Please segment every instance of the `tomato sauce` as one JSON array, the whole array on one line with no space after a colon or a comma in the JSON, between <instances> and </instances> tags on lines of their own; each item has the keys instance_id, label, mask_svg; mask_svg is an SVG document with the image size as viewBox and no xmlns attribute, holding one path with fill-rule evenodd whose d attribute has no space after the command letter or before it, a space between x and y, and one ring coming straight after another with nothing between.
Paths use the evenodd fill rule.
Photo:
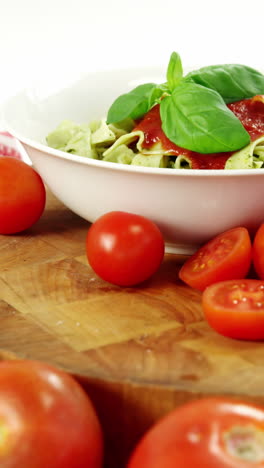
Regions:
<instances>
[{"instance_id":1,"label":"tomato sauce","mask_svg":"<svg viewBox=\"0 0 264 468\"><path fill-rule=\"evenodd\" d=\"M264 135L264 95L258 95L253 98L232 103L228 105L229 108L237 117L240 120L244 127L250 135L252 141L256 140L259 136Z\"/></svg>"},{"instance_id":2,"label":"tomato sauce","mask_svg":"<svg viewBox=\"0 0 264 468\"><path fill-rule=\"evenodd\" d=\"M234 152L229 152L205 154L195 152L179 147L168 139L162 129L162 125L160 115L160 107L158 103L139 121L134 129L143 131L145 136L142 146L147 149L151 149L154 144L161 143L163 149L165 154L174 156L185 155L191 162L192 169L224 169L226 161ZM252 141L264 134L264 96L256 96L252 98L232 103L228 105L229 109L237 116L249 134Z\"/></svg>"},{"instance_id":3,"label":"tomato sauce","mask_svg":"<svg viewBox=\"0 0 264 468\"><path fill-rule=\"evenodd\" d=\"M158 103L150 110L136 126L133 131L140 130L144 132L145 137L142 146L147 149L151 149L154 144L160 142L165 154L169 154L175 156L182 154L188 156L190 152L189 150L181 148L169 140L166 136L162 129L162 126L160 114L160 107Z\"/></svg>"},{"instance_id":4,"label":"tomato sauce","mask_svg":"<svg viewBox=\"0 0 264 468\"><path fill-rule=\"evenodd\" d=\"M192 152L190 151L188 158L191 162L191 168L194 169L224 169L227 159L233 154L232 152L218 153L205 154Z\"/></svg>"}]
</instances>

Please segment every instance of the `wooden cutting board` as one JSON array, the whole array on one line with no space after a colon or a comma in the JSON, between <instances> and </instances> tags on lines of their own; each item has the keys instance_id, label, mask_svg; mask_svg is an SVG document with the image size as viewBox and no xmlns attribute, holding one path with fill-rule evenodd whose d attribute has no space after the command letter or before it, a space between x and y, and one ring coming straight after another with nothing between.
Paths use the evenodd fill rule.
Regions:
<instances>
[{"instance_id":1,"label":"wooden cutting board","mask_svg":"<svg viewBox=\"0 0 264 468\"><path fill-rule=\"evenodd\" d=\"M89 224L66 208L48 192L46 209L40 221L25 233L9 236L0 236L0 317L1 323L0 346L3 358L14 356L42 360L65 369L77 377L92 398L104 429L106 448L105 468L122 468L134 444L149 426L167 412L183 402L202 396L217 394L241 396L252 401L264 402L264 343L248 343L224 338L212 331L203 318L200 300L200 293L182 284L178 278L178 270L185 257L167 255L160 270L148 281L138 287L128 288L115 287L99 279L88 265L85 253L85 239Z\"/></svg>"}]
</instances>

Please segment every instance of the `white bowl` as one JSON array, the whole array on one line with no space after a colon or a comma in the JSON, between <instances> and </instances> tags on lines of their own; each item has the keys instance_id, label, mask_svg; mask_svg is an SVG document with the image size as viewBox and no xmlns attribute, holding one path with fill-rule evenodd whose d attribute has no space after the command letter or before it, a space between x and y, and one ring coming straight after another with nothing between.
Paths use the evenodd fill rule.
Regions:
<instances>
[{"instance_id":1,"label":"white bowl","mask_svg":"<svg viewBox=\"0 0 264 468\"><path fill-rule=\"evenodd\" d=\"M167 251L187 254L193 252L198 246L217 234L232 227L242 225L247 227L253 232L264 219L264 169L246 170L179 170L137 167L95 160L68 154L48 147L45 142L45 137L63 120L68 119L81 123L104 117L110 105L117 96L144 82L165 82L164 69L157 68L141 68L128 70L118 70L86 74L74 82L68 83L59 80L41 83L10 98L2 106L2 117L6 128L21 142L34 166L55 196L74 212L91 222L104 213L113 210L122 210L143 215L155 221L163 233L165 238Z\"/></svg>"}]
</instances>

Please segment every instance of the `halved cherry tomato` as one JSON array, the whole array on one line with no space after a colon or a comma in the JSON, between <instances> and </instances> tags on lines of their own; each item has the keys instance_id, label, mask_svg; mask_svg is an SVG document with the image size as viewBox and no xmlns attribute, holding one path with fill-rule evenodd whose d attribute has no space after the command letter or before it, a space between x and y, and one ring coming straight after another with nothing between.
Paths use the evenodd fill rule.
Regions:
<instances>
[{"instance_id":1,"label":"halved cherry tomato","mask_svg":"<svg viewBox=\"0 0 264 468\"><path fill-rule=\"evenodd\" d=\"M202 297L202 305L205 317L212 328L222 335L232 338L248 340L260 340L264 339L264 281L260 280L246 279L240 280L232 280L215 283L204 290Z\"/></svg>"},{"instance_id":2,"label":"halved cherry tomato","mask_svg":"<svg viewBox=\"0 0 264 468\"><path fill-rule=\"evenodd\" d=\"M216 397L217 398L205 398L184 404L171 412L152 427L143 437L134 450L126 468L264 468L264 408L256 405L233 399Z\"/></svg>"},{"instance_id":3,"label":"halved cherry tomato","mask_svg":"<svg viewBox=\"0 0 264 468\"><path fill-rule=\"evenodd\" d=\"M113 211L103 215L95 221L89 229L86 240L86 249L88 261L95 272L103 279L111 283L123 286L131 286L139 283L149 278L159 268L164 256L164 240L160 231L156 224L150 220L140 215L118 211Z\"/></svg>"},{"instance_id":4,"label":"halved cherry tomato","mask_svg":"<svg viewBox=\"0 0 264 468\"><path fill-rule=\"evenodd\" d=\"M0 234L11 234L20 232L30 227L39 219L43 212L45 207L46 195L44 183L38 173L30 166L24 162L12 157L0 156Z\"/></svg>"},{"instance_id":5,"label":"halved cherry tomato","mask_svg":"<svg viewBox=\"0 0 264 468\"><path fill-rule=\"evenodd\" d=\"M264 224L262 224L257 231L253 242L253 260L254 268L256 272L260 279L264 279Z\"/></svg>"},{"instance_id":6,"label":"halved cherry tomato","mask_svg":"<svg viewBox=\"0 0 264 468\"><path fill-rule=\"evenodd\" d=\"M192 287L202 291L208 286L219 281L244 278L247 274L251 265L252 249L250 237L247 229L243 227L237 227L224 232L215 237L202 247L184 263L179 272L180 279Z\"/></svg>"}]
</instances>

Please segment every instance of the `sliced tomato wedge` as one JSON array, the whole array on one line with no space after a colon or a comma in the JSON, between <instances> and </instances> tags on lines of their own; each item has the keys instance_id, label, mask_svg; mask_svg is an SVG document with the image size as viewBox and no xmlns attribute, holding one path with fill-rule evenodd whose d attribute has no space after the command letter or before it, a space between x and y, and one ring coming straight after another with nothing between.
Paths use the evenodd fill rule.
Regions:
<instances>
[{"instance_id":1,"label":"sliced tomato wedge","mask_svg":"<svg viewBox=\"0 0 264 468\"><path fill-rule=\"evenodd\" d=\"M221 281L232 279L240 279L246 276L250 268L252 256L252 247L250 237L247 229L243 227L236 227L220 234L203 246L183 264L179 272L179 278L190 286L201 291L211 284Z\"/></svg>"},{"instance_id":2,"label":"sliced tomato wedge","mask_svg":"<svg viewBox=\"0 0 264 468\"><path fill-rule=\"evenodd\" d=\"M211 327L224 336L237 339L248 340L264 340L264 280L242 279L239 280L232 280L216 283L206 288L202 296L202 305L205 317Z\"/></svg>"},{"instance_id":3,"label":"sliced tomato wedge","mask_svg":"<svg viewBox=\"0 0 264 468\"><path fill-rule=\"evenodd\" d=\"M264 279L264 224L262 224L257 231L253 242L253 260L254 268L257 274L260 279Z\"/></svg>"}]
</instances>

